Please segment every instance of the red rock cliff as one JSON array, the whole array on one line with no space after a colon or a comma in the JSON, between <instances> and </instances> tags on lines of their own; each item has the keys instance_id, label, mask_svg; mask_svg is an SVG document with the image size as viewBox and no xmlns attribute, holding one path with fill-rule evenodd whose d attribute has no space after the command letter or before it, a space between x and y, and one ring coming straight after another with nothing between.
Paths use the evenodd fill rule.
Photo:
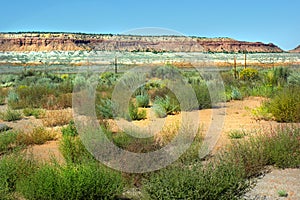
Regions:
<instances>
[{"instance_id":1,"label":"red rock cliff","mask_svg":"<svg viewBox=\"0 0 300 200\"><path fill-rule=\"evenodd\" d=\"M283 52L280 48L273 44L266 44L259 42L251 42L239 41L227 38L202 38L194 37L172 36L142 36L120 35L71 34L57 33L28 33L12 34L4 33L0 35L0 51L49 51L58 50L63 51L86 50L115 51L113 50L124 51L145 51L160 52L164 51L171 52L248 52Z\"/></svg>"}]
</instances>

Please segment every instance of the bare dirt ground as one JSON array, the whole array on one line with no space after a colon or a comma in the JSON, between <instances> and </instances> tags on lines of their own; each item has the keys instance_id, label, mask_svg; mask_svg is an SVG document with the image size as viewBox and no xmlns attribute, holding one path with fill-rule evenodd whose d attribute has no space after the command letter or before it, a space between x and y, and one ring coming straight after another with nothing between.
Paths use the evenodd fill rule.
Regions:
<instances>
[{"instance_id":1,"label":"bare dirt ground","mask_svg":"<svg viewBox=\"0 0 300 200\"><path fill-rule=\"evenodd\" d=\"M268 130L280 124L273 121L256 120L251 114L251 109L258 107L266 99L259 97L251 97L240 101L232 101L226 103L226 112L220 138L219 139L213 151L214 154L223 147L231 142L231 140L228 136L228 132L235 130L242 131L250 135L256 134L260 131ZM270 173L258 179L257 184L245 197L247 199L281 199L300 200L300 169L288 169L284 170L272 169ZM59 160L63 159L59 151L59 141L52 141L42 145L36 145L29 148L27 151L40 161L48 161L54 157ZM2 122L0 119L0 123L4 123L16 130L20 130L24 131L32 129L32 127L41 125L41 121L37 120L32 117L29 117L16 122ZM201 128L205 134L213 120L212 114L213 110L211 109L207 109L199 111ZM140 121L134 122L136 126L142 127L152 123L154 128L158 121L153 121L150 111L148 114L148 119ZM166 117L166 126L180 120L182 116L180 114L176 115ZM278 192L279 190L283 190L287 192L288 196L286 197L279 197ZM6 110L6 106L0 106L0 111ZM113 124L112 130L116 132L118 128Z\"/></svg>"}]
</instances>

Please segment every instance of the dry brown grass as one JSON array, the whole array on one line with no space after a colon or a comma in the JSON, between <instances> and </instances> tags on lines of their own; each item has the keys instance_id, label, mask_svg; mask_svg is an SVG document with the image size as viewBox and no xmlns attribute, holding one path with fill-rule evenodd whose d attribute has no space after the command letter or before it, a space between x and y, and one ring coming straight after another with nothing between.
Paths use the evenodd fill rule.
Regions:
<instances>
[{"instance_id":1,"label":"dry brown grass","mask_svg":"<svg viewBox=\"0 0 300 200\"><path fill-rule=\"evenodd\" d=\"M18 134L16 139L17 141L17 143L28 146L31 145L36 145L34 144L40 145L45 143L48 141L54 140L57 138L58 132L54 130L48 130L43 127L35 127L31 132L27 133L22 133Z\"/></svg>"},{"instance_id":2,"label":"dry brown grass","mask_svg":"<svg viewBox=\"0 0 300 200\"><path fill-rule=\"evenodd\" d=\"M176 121L171 124L171 125L163 127L163 129L157 134L155 134L154 139L155 143L161 146L163 146L167 144L178 134L179 127L179 123L180 122Z\"/></svg>"},{"instance_id":3,"label":"dry brown grass","mask_svg":"<svg viewBox=\"0 0 300 200\"><path fill-rule=\"evenodd\" d=\"M72 119L72 113L71 109L66 109L64 110L48 110L43 117L42 120L43 125L47 127L62 126L68 124Z\"/></svg>"}]
</instances>

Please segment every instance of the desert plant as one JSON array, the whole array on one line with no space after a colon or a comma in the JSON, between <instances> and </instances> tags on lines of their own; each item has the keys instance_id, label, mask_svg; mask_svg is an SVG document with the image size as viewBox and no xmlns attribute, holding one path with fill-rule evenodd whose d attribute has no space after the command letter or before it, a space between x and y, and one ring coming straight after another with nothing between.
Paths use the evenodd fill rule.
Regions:
<instances>
[{"instance_id":1,"label":"desert plant","mask_svg":"<svg viewBox=\"0 0 300 200\"><path fill-rule=\"evenodd\" d=\"M12 150L17 147L16 140L17 137L19 133L14 131L7 131L5 132L0 134L0 155L8 152L8 151Z\"/></svg>"},{"instance_id":2,"label":"desert plant","mask_svg":"<svg viewBox=\"0 0 300 200\"><path fill-rule=\"evenodd\" d=\"M8 96L7 99L8 105L13 108L18 108L19 96L15 91L12 90L8 92Z\"/></svg>"},{"instance_id":3,"label":"desert plant","mask_svg":"<svg viewBox=\"0 0 300 200\"><path fill-rule=\"evenodd\" d=\"M247 68L243 69L240 73L240 79L248 81L252 81L253 80L258 79L259 75L258 77L258 70L251 68Z\"/></svg>"},{"instance_id":4,"label":"desert plant","mask_svg":"<svg viewBox=\"0 0 300 200\"><path fill-rule=\"evenodd\" d=\"M22 118L22 114L18 111L14 110L12 110L9 108L4 112L0 112L0 118L5 121L13 121L20 120Z\"/></svg>"},{"instance_id":5,"label":"desert plant","mask_svg":"<svg viewBox=\"0 0 300 200\"><path fill-rule=\"evenodd\" d=\"M131 102L130 101L129 108L129 118L130 116L129 120L139 120L146 119L146 110L143 109L141 110L138 109L138 106Z\"/></svg>"},{"instance_id":6,"label":"desert plant","mask_svg":"<svg viewBox=\"0 0 300 200\"><path fill-rule=\"evenodd\" d=\"M223 159L227 162L234 163L238 163L242 164L245 171L245 176L248 177L254 176L260 174L263 169L268 165L275 165L282 168L291 167L296 167L300 166L300 145L299 141L300 135L300 129L293 127L288 127L279 127L266 132L263 132L255 136L251 136L248 140L237 140L234 144L230 145L223 155Z\"/></svg>"},{"instance_id":7,"label":"desert plant","mask_svg":"<svg viewBox=\"0 0 300 200\"><path fill-rule=\"evenodd\" d=\"M113 118L115 114L116 106L114 102L112 100L108 99L101 99L101 103L100 105L96 105L96 110L97 116L101 116L100 117L105 119L109 119Z\"/></svg>"},{"instance_id":8,"label":"desert plant","mask_svg":"<svg viewBox=\"0 0 300 200\"><path fill-rule=\"evenodd\" d=\"M60 126L68 124L72 119L72 115L71 110L50 110L46 112L42 119L42 122L44 126L49 127Z\"/></svg>"},{"instance_id":9,"label":"desert plant","mask_svg":"<svg viewBox=\"0 0 300 200\"><path fill-rule=\"evenodd\" d=\"M300 122L300 114L299 116L300 110L300 94L299 92L300 88L298 87L287 87L289 88L284 88L283 90L278 92L269 102L268 105L268 109L270 112L274 117L276 121L283 122Z\"/></svg>"},{"instance_id":10,"label":"desert plant","mask_svg":"<svg viewBox=\"0 0 300 200\"><path fill-rule=\"evenodd\" d=\"M205 167L199 164L195 164L189 167L175 167L163 170L151 176L149 180L145 180L143 187L143 191L146 197L150 199L238 199L243 193L247 187L247 181L243 177L243 171L240 166L227 163L222 163L220 164L210 164Z\"/></svg>"},{"instance_id":11,"label":"desert plant","mask_svg":"<svg viewBox=\"0 0 300 200\"><path fill-rule=\"evenodd\" d=\"M198 101L199 107L199 109L204 109L213 107L212 106L212 104L210 94L207 86L203 83L200 84L192 85L192 87L194 90Z\"/></svg>"},{"instance_id":12,"label":"desert plant","mask_svg":"<svg viewBox=\"0 0 300 200\"><path fill-rule=\"evenodd\" d=\"M231 91L232 89L231 94L231 99L236 100L242 100L243 98L242 94L241 93L238 89L239 88L233 87L231 87Z\"/></svg>"},{"instance_id":13,"label":"desert plant","mask_svg":"<svg viewBox=\"0 0 300 200\"><path fill-rule=\"evenodd\" d=\"M293 86L300 86L300 71L295 71L293 72L289 75L287 79L288 85Z\"/></svg>"},{"instance_id":14,"label":"desert plant","mask_svg":"<svg viewBox=\"0 0 300 200\"><path fill-rule=\"evenodd\" d=\"M90 154L82 143L79 137L77 136L73 137L75 136L64 135L66 136L63 136L60 142L59 147L62 154L67 163L82 163L88 161L93 160L93 156Z\"/></svg>"},{"instance_id":15,"label":"desert plant","mask_svg":"<svg viewBox=\"0 0 300 200\"><path fill-rule=\"evenodd\" d=\"M262 143L265 147L265 157L267 157L269 161L269 164L275 165L281 168L292 168L300 166L300 141L299 143L300 135L300 128L294 127L288 127L282 126L275 129L271 129L269 132L265 133L262 137Z\"/></svg>"},{"instance_id":16,"label":"desert plant","mask_svg":"<svg viewBox=\"0 0 300 200\"><path fill-rule=\"evenodd\" d=\"M232 139L239 139L243 138L247 135L244 130L231 130L228 134L229 138Z\"/></svg>"},{"instance_id":17,"label":"desert plant","mask_svg":"<svg viewBox=\"0 0 300 200\"><path fill-rule=\"evenodd\" d=\"M123 181L121 175L121 173L113 171L96 163L86 163L78 165L70 164L65 166L61 166L57 164L48 164L40 167L36 172L22 180L18 181L17 186L17 191L21 193L26 199L65 199L115 199L117 195L121 193L123 189Z\"/></svg>"},{"instance_id":18,"label":"desert plant","mask_svg":"<svg viewBox=\"0 0 300 200\"><path fill-rule=\"evenodd\" d=\"M284 190L278 190L278 192L277 192L280 198L281 197L287 197L288 195L288 193Z\"/></svg>"},{"instance_id":19,"label":"desert plant","mask_svg":"<svg viewBox=\"0 0 300 200\"><path fill-rule=\"evenodd\" d=\"M255 119L260 120L272 120L273 117L269 110L268 106L268 102L265 102L260 106L251 110L251 114L253 115Z\"/></svg>"},{"instance_id":20,"label":"desert plant","mask_svg":"<svg viewBox=\"0 0 300 200\"><path fill-rule=\"evenodd\" d=\"M180 105L173 100L168 96L165 96L165 98L161 97L156 97L156 98L154 102L153 108L155 113L158 117L164 117L169 114L174 114L180 110Z\"/></svg>"},{"instance_id":21,"label":"desert plant","mask_svg":"<svg viewBox=\"0 0 300 200\"><path fill-rule=\"evenodd\" d=\"M4 105L5 103L6 97L7 95L7 91L5 90L0 86L0 105Z\"/></svg>"},{"instance_id":22,"label":"desert plant","mask_svg":"<svg viewBox=\"0 0 300 200\"><path fill-rule=\"evenodd\" d=\"M56 132L47 130L43 127L35 127L33 130L28 133L19 133L16 138L16 141L20 144L28 146L29 145L33 145L35 144L40 145L45 143L48 141L55 140L56 138Z\"/></svg>"},{"instance_id":23,"label":"desert plant","mask_svg":"<svg viewBox=\"0 0 300 200\"><path fill-rule=\"evenodd\" d=\"M73 120L71 120L67 126L62 128L61 131L63 136L77 136L78 134L75 124Z\"/></svg>"},{"instance_id":24,"label":"desert plant","mask_svg":"<svg viewBox=\"0 0 300 200\"><path fill-rule=\"evenodd\" d=\"M26 160L22 155L18 154L18 155L14 154L13 155L3 156L0 160L0 199L16 199L13 195L13 193L16 189L16 185L17 181L25 177L33 172L36 167L35 163L30 159L26 158Z\"/></svg>"},{"instance_id":25,"label":"desert plant","mask_svg":"<svg viewBox=\"0 0 300 200\"><path fill-rule=\"evenodd\" d=\"M148 107L149 103L149 96L146 92L145 94L137 95L136 98L136 102L138 107Z\"/></svg>"},{"instance_id":26,"label":"desert plant","mask_svg":"<svg viewBox=\"0 0 300 200\"><path fill-rule=\"evenodd\" d=\"M24 108L26 109L23 109L23 114L26 116L33 116L38 119L42 117L44 114L45 116L45 111L41 109L28 108Z\"/></svg>"}]
</instances>

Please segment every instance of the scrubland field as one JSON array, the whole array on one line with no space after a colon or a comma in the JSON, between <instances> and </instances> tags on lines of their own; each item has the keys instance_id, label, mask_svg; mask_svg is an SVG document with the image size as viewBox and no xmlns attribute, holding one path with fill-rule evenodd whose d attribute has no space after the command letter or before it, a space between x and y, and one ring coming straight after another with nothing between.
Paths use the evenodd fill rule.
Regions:
<instances>
[{"instance_id":1,"label":"scrubland field","mask_svg":"<svg viewBox=\"0 0 300 200\"><path fill-rule=\"evenodd\" d=\"M300 169L300 68L284 67L259 68L255 67L238 67L235 72L231 69L221 70L221 81L224 85L224 91L219 90L212 93L208 90L221 82L209 76L204 77L196 70L173 67L172 63L164 66L152 67L146 75L147 82L134 90L130 98L128 109L123 113L112 99L114 88L122 79L124 72L104 72L96 75L90 71L78 75L71 73L55 73L44 70L35 71L31 68L22 67L19 74L4 73L0 74L0 199L176 199L237 199L250 198L248 193L255 185L256 179L271 170L290 168ZM94 106L98 122L109 140L122 149L137 153L153 152L164 147L173 139L181 125L181 117L183 112L199 111L200 121L198 131L192 133L186 126L186 134L194 134L195 138L187 151L168 167L153 172L141 173L127 173L111 169L95 159L82 142L74 121L72 104L73 94L79 88L88 86L97 83L95 91ZM212 119L212 112L219 108L211 99L225 103L224 122L219 140L209 155L200 159L198 154ZM123 120L142 127L154 120L166 119L164 128L150 138L133 138L128 132L137 130L121 130L116 123ZM191 87L195 93L198 105L183 109L180 101L168 85L174 74L183 77L183 82ZM293 186L299 186L299 182L285 188L277 188L271 197L287 196L292 199L299 199L300 190L293 190ZM142 77L137 72L127 80L130 84Z\"/></svg>"}]
</instances>

